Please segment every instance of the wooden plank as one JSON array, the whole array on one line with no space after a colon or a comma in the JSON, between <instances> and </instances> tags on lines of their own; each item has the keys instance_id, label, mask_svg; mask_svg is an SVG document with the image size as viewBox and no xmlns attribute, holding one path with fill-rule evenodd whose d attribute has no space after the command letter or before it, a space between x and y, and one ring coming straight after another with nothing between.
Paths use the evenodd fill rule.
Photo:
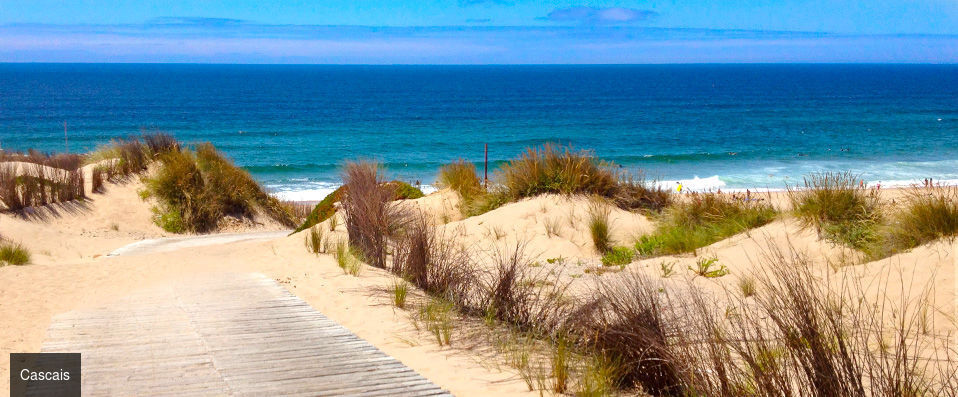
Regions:
<instances>
[{"instance_id":1,"label":"wooden plank","mask_svg":"<svg viewBox=\"0 0 958 397\"><path fill-rule=\"evenodd\" d=\"M227 274L140 291L105 307L56 315L50 327L43 351L82 352L84 365L83 388L85 395L353 395L403 395L418 396L449 395L445 391L321 314L268 278L254 274Z\"/></svg>"}]
</instances>

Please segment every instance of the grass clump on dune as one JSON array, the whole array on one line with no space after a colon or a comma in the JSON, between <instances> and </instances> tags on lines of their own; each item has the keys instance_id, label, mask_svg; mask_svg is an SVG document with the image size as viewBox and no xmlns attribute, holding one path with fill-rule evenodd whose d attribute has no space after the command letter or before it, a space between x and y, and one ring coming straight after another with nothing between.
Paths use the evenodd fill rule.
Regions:
<instances>
[{"instance_id":1,"label":"grass clump on dune","mask_svg":"<svg viewBox=\"0 0 958 397\"><path fill-rule=\"evenodd\" d=\"M877 228L882 220L878 196L860 183L856 175L848 172L841 173L820 173L807 176L804 181L804 189L788 191L794 213L805 227L814 227L823 238L858 249L866 250L878 240Z\"/></svg>"},{"instance_id":2,"label":"grass clump on dune","mask_svg":"<svg viewBox=\"0 0 958 397\"><path fill-rule=\"evenodd\" d=\"M712 193L696 194L688 195L686 199L676 203L665 211L656 230L650 235L642 236L636 244L636 249L639 254L647 256L666 255L693 252L697 249L750 229L764 225L772 221L777 215L776 210L769 204L763 202L739 200L730 196Z\"/></svg>"},{"instance_id":3,"label":"grass clump on dune","mask_svg":"<svg viewBox=\"0 0 958 397\"><path fill-rule=\"evenodd\" d=\"M293 226L295 221L291 212L276 199L268 195L246 171L237 167L208 143L198 145L195 154L187 149L167 151L159 156L160 166L154 176L144 179L146 185L145 196L154 198L160 203L154 210L156 223L168 231L178 233L187 231L200 233L216 230L221 219L227 215L249 218L260 212L286 226Z\"/></svg>"},{"instance_id":4,"label":"grass clump on dune","mask_svg":"<svg viewBox=\"0 0 958 397\"><path fill-rule=\"evenodd\" d=\"M589 228L594 247L599 254L605 254L610 250L611 246L610 215L611 209L602 203L593 201L590 205L589 212Z\"/></svg>"},{"instance_id":5,"label":"grass clump on dune","mask_svg":"<svg viewBox=\"0 0 958 397\"><path fill-rule=\"evenodd\" d=\"M887 257L897 252L913 248L926 243L943 238L954 238L958 233L958 187L938 187L929 189L917 189L910 191L903 208L892 216L881 241L872 248L869 253L876 258Z\"/></svg>"},{"instance_id":6,"label":"grass clump on dune","mask_svg":"<svg viewBox=\"0 0 958 397\"><path fill-rule=\"evenodd\" d=\"M510 161L498 171L499 181L508 197L518 199L548 193L575 194L592 194L604 197L610 197L615 193L618 183L618 174L594 159L591 152L575 150L571 147L562 147L552 144L546 144L539 148L530 148L518 158Z\"/></svg>"},{"instance_id":7,"label":"grass clump on dune","mask_svg":"<svg viewBox=\"0 0 958 397\"><path fill-rule=\"evenodd\" d=\"M593 195L610 199L616 206L628 210L645 210L657 212L669 205L673 199L668 190L657 186L641 177L624 176L611 164L596 159L591 152L552 144L546 144L540 147L530 148L517 158L509 161L495 172L493 185L489 189L484 188L473 164L462 160L444 166L439 170L438 185L456 190L463 199L462 212L468 216L478 215L497 208L509 202L548 193L563 194L582 194Z\"/></svg>"},{"instance_id":8,"label":"grass clump on dune","mask_svg":"<svg viewBox=\"0 0 958 397\"><path fill-rule=\"evenodd\" d=\"M346 164L343 174L343 181L346 190L341 202L350 244L373 266L385 269L388 242L409 219L403 208L394 203L397 193L396 184L382 182L382 170L376 162L351 162Z\"/></svg>"},{"instance_id":9,"label":"grass clump on dune","mask_svg":"<svg viewBox=\"0 0 958 397\"><path fill-rule=\"evenodd\" d=\"M28 250L19 244L0 240L0 266L7 265L24 265L30 263L31 256Z\"/></svg>"}]
</instances>

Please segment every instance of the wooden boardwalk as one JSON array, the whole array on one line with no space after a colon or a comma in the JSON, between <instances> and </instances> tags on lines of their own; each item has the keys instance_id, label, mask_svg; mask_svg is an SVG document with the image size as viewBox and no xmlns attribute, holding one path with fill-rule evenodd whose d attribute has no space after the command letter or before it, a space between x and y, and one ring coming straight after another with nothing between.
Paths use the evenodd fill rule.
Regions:
<instances>
[{"instance_id":1,"label":"wooden boardwalk","mask_svg":"<svg viewBox=\"0 0 958 397\"><path fill-rule=\"evenodd\" d=\"M144 290L108 306L92 310L68 312L54 317L42 350L46 352L82 352L82 387L84 395L292 395L317 396L344 395L392 395L415 396L449 395L436 385L318 312L270 279L258 274L225 274Z\"/></svg>"}]
</instances>

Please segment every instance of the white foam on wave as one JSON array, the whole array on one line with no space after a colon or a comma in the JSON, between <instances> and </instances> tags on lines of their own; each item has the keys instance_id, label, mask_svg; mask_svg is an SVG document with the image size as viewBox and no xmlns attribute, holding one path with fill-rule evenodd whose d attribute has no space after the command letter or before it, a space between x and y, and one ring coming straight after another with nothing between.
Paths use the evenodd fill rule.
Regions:
<instances>
[{"instance_id":1,"label":"white foam on wave","mask_svg":"<svg viewBox=\"0 0 958 397\"><path fill-rule=\"evenodd\" d=\"M659 188L670 189L676 190L680 183L682 187L682 191L692 191L697 192L716 191L725 187L726 183L717 175L705 178L700 178L696 176L691 179L686 179L659 181L656 183Z\"/></svg>"},{"instance_id":2,"label":"white foam on wave","mask_svg":"<svg viewBox=\"0 0 958 397\"><path fill-rule=\"evenodd\" d=\"M312 201L320 201L333 192L341 185L327 182L312 182L301 186L279 185L267 186L273 196L281 200L288 201L299 201L303 202ZM421 185L420 190L427 195L439 190L432 185Z\"/></svg>"}]
</instances>

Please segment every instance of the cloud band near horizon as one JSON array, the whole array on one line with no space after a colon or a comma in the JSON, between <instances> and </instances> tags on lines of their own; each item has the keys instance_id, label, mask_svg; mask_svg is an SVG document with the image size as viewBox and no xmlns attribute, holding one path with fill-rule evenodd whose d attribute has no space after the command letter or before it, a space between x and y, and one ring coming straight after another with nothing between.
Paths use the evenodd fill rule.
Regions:
<instances>
[{"instance_id":1,"label":"cloud band near horizon","mask_svg":"<svg viewBox=\"0 0 958 397\"><path fill-rule=\"evenodd\" d=\"M590 15L592 9L555 17L576 24L565 26L504 27L496 26L390 27L259 24L244 20L208 18L159 18L144 24L86 25L0 24L0 62L185 62L208 63L460 64L629 63L822 62L897 62L958 63L958 35L842 35L825 33L656 28L626 25L650 17L619 11L613 15ZM614 19L616 23L600 22L594 18Z\"/></svg>"}]
</instances>

